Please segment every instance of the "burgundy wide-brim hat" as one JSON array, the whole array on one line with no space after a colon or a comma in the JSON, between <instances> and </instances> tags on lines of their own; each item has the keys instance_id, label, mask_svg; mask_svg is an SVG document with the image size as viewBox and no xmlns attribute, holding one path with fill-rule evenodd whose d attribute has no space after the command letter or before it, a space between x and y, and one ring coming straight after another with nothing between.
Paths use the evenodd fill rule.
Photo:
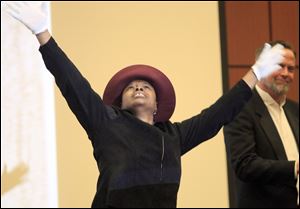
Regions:
<instances>
[{"instance_id":1,"label":"burgundy wide-brim hat","mask_svg":"<svg viewBox=\"0 0 300 209\"><path fill-rule=\"evenodd\" d=\"M174 89L172 84L165 74L164 74L159 70L153 67L146 65L133 65L125 68L116 73L111 79L108 83L104 91L103 100L106 105L114 105L120 107L122 98L123 91L127 85L131 82L135 80L144 80L150 83L154 87L156 95L157 103L158 103L156 116L155 114L154 118L155 122L161 122L168 121L172 115L174 111L176 102L176 98Z\"/></svg>"}]
</instances>

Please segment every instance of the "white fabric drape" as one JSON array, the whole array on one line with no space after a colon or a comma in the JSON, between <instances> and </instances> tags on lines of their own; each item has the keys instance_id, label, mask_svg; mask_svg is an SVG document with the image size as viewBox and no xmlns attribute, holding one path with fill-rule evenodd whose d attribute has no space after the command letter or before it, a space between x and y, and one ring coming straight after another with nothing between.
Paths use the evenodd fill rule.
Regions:
<instances>
[{"instance_id":1,"label":"white fabric drape","mask_svg":"<svg viewBox=\"0 0 300 209\"><path fill-rule=\"evenodd\" d=\"M52 76L46 69L41 56L38 50L39 46L38 42L34 35L25 27L20 23L11 17L4 11L5 4L2 0L1 5L1 207L58 207L57 182L56 155L54 107L54 84ZM50 2L36 2L37 6L41 6L50 12Z\"/></svg>"}]
</instances>

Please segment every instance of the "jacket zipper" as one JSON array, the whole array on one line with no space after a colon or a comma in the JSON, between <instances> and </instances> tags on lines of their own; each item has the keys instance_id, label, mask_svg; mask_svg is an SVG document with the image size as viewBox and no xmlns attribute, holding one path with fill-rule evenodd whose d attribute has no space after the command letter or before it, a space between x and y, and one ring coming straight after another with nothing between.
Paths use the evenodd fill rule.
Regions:
<instances>
[{"instance_id":1,"label":"jacket zipper","mask_svg":"<svg viewBox=\"0 0 300 209\"><path fill-rule=\"evenodd\" d=\"M163 166L164 154L165 150L163 149L165 149L164 144L164 136L162 136L162 148L161 163L161 170L160 181L162 181L163 175Z\"/></svg>"}]
</instances>

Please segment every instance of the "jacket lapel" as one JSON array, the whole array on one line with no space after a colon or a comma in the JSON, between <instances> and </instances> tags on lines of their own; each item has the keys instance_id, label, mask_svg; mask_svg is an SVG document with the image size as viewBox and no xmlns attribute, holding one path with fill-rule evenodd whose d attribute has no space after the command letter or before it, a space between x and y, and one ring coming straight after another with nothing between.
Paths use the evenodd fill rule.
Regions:
<instances>
[{"instance_id":1,"label":"jacket lapel","mask_svg":"<svg viewBox=\"0 0 300 209\"><path fill-rule=\"evenodd\" d=\"M295 113L292 112L291 109L290 110L286 104L284 107L283 107L287 118L290 125L296 141L298 150L299 152L299 121L297 117L295 117Z\"/></svg>"},{"instance_id":2,"label":"jacket lapel","mask_svg":"<svg viewBox=\"0 0 300 209\"><path fill-rule=\"evenodd\" d=\"M280 136L274 123L266 107L261 98L255 90L254 92L255 98L255 102L254 100L256 114L260 117L260 124L264 132L272 146L279 160L287 160L287 157Z\"/></svg>"}]
</instances>

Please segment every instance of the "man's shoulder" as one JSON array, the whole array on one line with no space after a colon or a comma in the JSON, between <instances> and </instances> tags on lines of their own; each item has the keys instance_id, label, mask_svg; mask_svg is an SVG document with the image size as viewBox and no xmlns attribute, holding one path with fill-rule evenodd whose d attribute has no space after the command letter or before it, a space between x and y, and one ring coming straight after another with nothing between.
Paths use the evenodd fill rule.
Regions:
<instances>
[{"instance_id":1,"label":"man's shoulder","mask_svg":"<svg viewBox=\"0 0 300 209\"><path fill-rule=\"evenodd\" d=\"M285 103L284 107L295 112L297 112L297 117L299 114L298 115L299 111L299 103L298 103L295 101L288 99L286 101L286 105Z\"/></svg>"},{"instance_id":2,"label":"man's shoulder","mask_svg":"<svg viewBox=\"0 0 300 209\"><path fill-rule=\"evenodd\" d=\"M257 92L257 90L256 92L254 89L253 94L251 98L247 104L245 105L245 109L251 110L264 108L265 106L265 105L262 99Z\"/></svg>"},{"instance_id":3,"label":"man's shoulder","mask_svg":"<svg viewBox=\"0 0 300 209\"><path fill-rule=\"evenodd\" d=\"M297 103L297 102L290 99L287 99L286 102L286 104L290 105L294 107L298 107L299 109L299 103Z\"/></svg>"}]
</instances>

